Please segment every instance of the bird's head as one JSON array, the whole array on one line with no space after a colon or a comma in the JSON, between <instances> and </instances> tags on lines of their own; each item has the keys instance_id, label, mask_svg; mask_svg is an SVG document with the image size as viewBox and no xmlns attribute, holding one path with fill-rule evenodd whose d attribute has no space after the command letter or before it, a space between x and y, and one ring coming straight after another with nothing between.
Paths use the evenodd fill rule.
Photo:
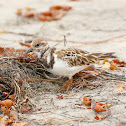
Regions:
<instances>
[{"instance_id":1,"label":"bird's head","mask_svg":"<svg viewBox=\"0 0 126 126\"><path fill-rule=\"evenodd\" d=\"M47 45L49 44L41 39L36 39L34 40L33 40L31 44L31 48L30 48L23 54L25 55L31 52L41 53L41 54L45 52L45 50L47 50L49 46Z\"/></svg>"}]
</instances>

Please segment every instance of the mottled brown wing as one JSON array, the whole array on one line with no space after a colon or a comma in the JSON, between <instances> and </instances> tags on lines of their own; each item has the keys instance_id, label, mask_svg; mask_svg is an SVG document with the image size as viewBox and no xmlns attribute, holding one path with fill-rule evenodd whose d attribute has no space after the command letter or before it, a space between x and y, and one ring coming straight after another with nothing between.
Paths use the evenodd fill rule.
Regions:
<instances>
[{"instance_id":1,"label":"mottled brown wing","mask_svg":"<svg viewBox=\"0 0 126 126\"><path fill-rule=\"evenodd\" d=\"M61 50L56 52L58 56L58 58L62 58L61 59L68 62L70 66L87 65L91 63L94 63L98 58L98 57L94 55L89 53L89 52L78 49L73 49L67 48L69 49L63 49Z\"/></svg>"}]
</instances>

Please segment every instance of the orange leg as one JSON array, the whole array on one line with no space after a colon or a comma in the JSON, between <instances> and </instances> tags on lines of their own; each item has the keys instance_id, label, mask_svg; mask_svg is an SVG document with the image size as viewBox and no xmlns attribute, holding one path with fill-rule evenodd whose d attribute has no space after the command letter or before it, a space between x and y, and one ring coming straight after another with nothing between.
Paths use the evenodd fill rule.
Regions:
<instances>
[{"instance_id":1,"label":"orange leg","mask_svg":"<svg viewBox=\"0 0 126 126\"><path fill-rule=\"evenodd\" d=\"M63 87L66 87L68 85L66 92L67 90L68 92L73 81L73 77L70 78L72 79L69 79L66 83L66 85L65 83Z\"/></svg>"}]
</instances>

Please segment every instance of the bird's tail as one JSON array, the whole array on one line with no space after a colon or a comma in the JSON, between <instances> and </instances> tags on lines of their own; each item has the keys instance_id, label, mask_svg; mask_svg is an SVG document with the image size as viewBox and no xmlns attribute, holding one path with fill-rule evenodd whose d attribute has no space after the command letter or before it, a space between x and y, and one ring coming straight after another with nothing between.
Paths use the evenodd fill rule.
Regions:
<instances>
[{"instance_id":1,"label":"bird's tail","mask_svg":"<svg viewBox=\"0 0 126 126\"><path fill-rule=\"evenodd\" d=\"M116 52L111 52L109 53L94 53L92 54L98 57L98 59L103 60L107 58L117 58L117 56L112 55Z\"/></svg>"}]
</instances>

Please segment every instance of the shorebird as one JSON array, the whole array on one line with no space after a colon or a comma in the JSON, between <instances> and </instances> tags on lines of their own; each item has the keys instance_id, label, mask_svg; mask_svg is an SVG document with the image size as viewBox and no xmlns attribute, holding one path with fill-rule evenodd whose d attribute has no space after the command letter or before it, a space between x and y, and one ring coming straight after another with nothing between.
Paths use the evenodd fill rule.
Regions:
<instances>
[{"instance_id":1,"label":"shorebird","mask_svg":"<svg viewBox=\"0 0 126 126\"><path fill-rule=\"evenodd\" d=\"M115 58L115 56L113 56L113 53L91 53L80 49L74 48L60 49L56 47L55 46L51 48L48 44L48 43L44 41L41 39L34 39L31 44L31 48L28 49L24 54L24 55L29 53L31 52L35 52L40 60L41 60L44 66L48 71L49 72L55 75L64 76L64 77L68 77L69 79L65 85L64 86L68 85L67 91L68 91L71 85L73 78L74 75L90 65L94 63L99 60L102 60L106 58Z\"/></svg>"}]
</instances>

